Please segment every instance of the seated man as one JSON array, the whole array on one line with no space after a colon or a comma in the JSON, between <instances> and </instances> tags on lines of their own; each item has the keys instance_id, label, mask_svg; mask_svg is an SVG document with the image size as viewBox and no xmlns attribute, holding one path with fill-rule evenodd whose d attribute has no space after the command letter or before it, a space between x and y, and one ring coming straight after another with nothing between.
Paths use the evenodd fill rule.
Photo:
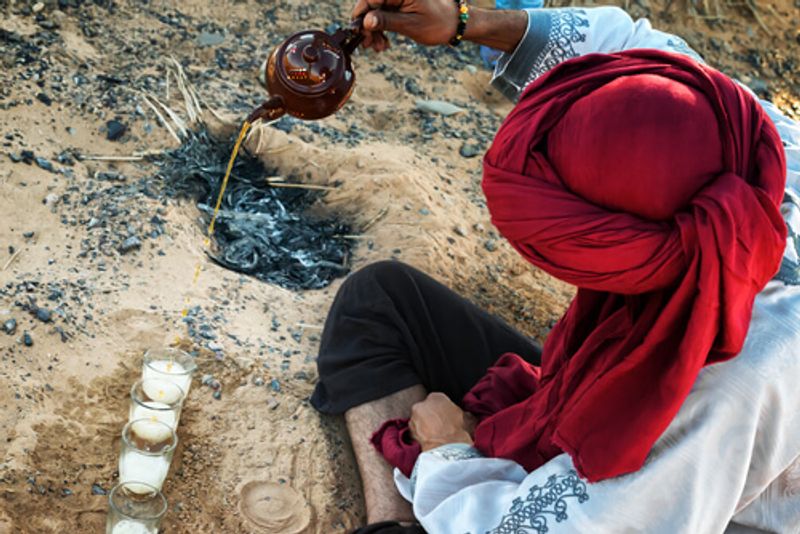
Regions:
<instances>
[{"instance_id":1,"label":"seated man","mask_svg":"<svg viewBox=\"0 0 800 534\"><path fill-rule=\"evenodd\" d=\"M457 5L451 0L361 0L355 13L365 13L366 44L380 51L389 44L382 30L399 32L424 44L443 44L464 29L464 38L503 49L493 84L518 103L499 131L485 161L484 188L494 224L526 259L580 288L574 301L541 350L531 340L415 269L397 262L381 262L358 271L342 285L327 319L319 355L320 380L311 402L323 413L344 413L363 480L369 532L494 533L622 533L796 532L800 524L800 393L795 383L800 369L800 269L798 263L800 220L800 126L708 66L678 37L659 32L613 7L494 12L472 9L465 28L457 26ZM386 455L396 466L413 465L413 473L391 469L369 440L384 421L410 417L410 431L420 450L400 440Z\"/></svg>"}]
</instances>

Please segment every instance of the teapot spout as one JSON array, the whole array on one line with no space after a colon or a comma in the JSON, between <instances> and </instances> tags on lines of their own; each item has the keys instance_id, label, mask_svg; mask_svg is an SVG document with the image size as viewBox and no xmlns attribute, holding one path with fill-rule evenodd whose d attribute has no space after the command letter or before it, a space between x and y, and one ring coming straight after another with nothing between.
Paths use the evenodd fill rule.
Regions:
<instances>
[{"instance_id":1,"label":"teapot spout","mask_svg":"<svg viewBox=\"0 0 800 534\"><path fill-rule=\"evenodd\" d=\"M284 101L281 96L272 96L252 111L248 116L246 120L251 124L258 120L262 120L269 121L278 119L287 112Z\"/></svg>"}]
</instances>

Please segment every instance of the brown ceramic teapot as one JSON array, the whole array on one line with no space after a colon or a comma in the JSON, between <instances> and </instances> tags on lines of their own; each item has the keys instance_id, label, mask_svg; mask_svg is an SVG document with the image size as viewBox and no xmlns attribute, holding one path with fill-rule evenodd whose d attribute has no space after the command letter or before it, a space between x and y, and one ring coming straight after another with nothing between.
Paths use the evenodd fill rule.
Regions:
<instances>
[{"instance_id":1,"label":"brown ceramic teapot","mask_svg":"<svg viewBox=\"0 0 800 534\"><path fill-rule=\"evenodd\" d=\"M263 66L259 77L271 97L250 115L249 122L259 118L273 120L287 113L297 118L309 120L319 119L333 114L341 108L350 96L354 86L355 76L350 57L363 38L360 31L363 18L359 18L352 22L349 27L338 30L332 34L314 30L301 31L291 36L274 50Z\"/></svg>"}]
</instances>

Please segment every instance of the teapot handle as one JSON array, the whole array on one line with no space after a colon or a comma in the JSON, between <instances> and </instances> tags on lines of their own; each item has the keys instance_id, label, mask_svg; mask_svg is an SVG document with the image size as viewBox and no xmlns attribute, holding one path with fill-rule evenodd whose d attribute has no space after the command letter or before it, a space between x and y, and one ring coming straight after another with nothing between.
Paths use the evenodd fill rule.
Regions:
<instances>
[{"instance_id":1,"label":"teapot handle","mask_svg":"<svg viewBox=\"0 0 800 534\"><path fill-rule=\"evenodd\" d=\"M361 32L363 25L364 15L361 15L352 21L346 29L339 29L332 35L332 41L336 44L341 47L345 54L349 56L353 53L363 40L363 36Z\"/></svg>"}]
</instances>

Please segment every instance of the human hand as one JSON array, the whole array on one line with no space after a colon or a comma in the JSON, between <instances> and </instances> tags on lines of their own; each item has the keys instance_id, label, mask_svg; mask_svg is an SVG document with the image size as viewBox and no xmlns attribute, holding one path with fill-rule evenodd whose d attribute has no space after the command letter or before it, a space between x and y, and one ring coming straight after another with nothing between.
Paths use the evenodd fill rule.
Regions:
<instances>
[{"instance_id":1,"label":"human hand","mask_svg":"<svg viewBox=\"0 0 800 534\"><path fill-rule=\"evenodd\" d=\"M409 425L413 438L420 443L423 452L450 443L464 443L472 445L473 441L469 431L471 423L471 415L467 414L456 405L445 395L441 393L430 393L425 401L417 403L412 406L412 414Z\"/></svg>"},{"instance_id":2,"label":"human hand","mask_svg":"<svg viewBox=\"0 0 800 534\"><path fill-rule=\"evenodd\" d=\"M353 19L364 14L363 28L364 36L363 45L377 51L383 51L389 47L390 43L384 32L389 31L402 34L423 45L439 45L446 44L455 36L458 22L458 8L453 0L358 0L352 12Z\"/></svg>"}]
</instances>

